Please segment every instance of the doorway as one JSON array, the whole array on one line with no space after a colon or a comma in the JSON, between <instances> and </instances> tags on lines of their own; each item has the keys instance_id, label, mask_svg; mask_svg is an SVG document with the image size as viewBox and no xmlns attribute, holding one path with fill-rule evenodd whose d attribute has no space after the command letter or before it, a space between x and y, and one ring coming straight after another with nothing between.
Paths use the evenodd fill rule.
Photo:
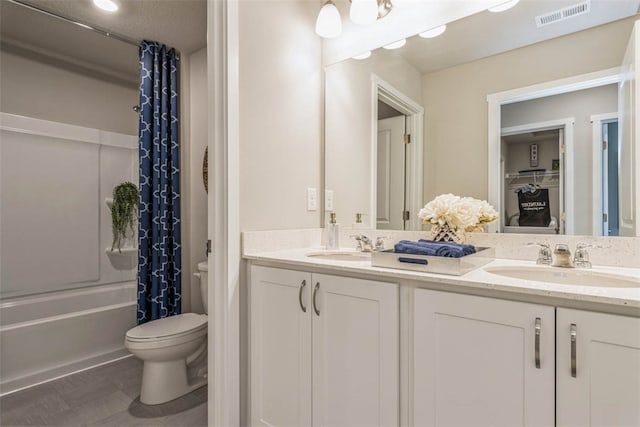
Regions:
<instances>
[{"instance_id":1,"label":"doorway","mask_svg":"<svg viewBox=\"0 0 640 427\"><path fill-rule=\"evenodd\" d=\"M409 230L421 230L421 222L416 214L422 206L423 170L423 127L424 109L405 94L378 77L374 75L372 79L372 94L373 100L371 154L371 181L372 185L371 202L371 211L375 216L372 220L372 226L382 229Z\"/></svg>"},{"instance_id":2,"label":"doorway","mask_svg":"<svg viewBox=\"0 0 640 427\"><path fill-rule=\"evenodd\" d=\"M378 229L405 230L406 192L406 161L407 153L405 141L406 127L406 116L391 106L378 99L377 160L377 176L376 225Z\"/></svg>"}]
</instances>

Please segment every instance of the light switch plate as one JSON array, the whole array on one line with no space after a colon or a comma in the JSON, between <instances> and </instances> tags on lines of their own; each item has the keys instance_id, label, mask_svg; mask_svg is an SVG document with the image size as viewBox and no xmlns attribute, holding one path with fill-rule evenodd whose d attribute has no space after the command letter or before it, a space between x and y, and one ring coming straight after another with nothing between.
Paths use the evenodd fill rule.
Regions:
<instances>
[{"instance_id":1,"label":"light switch plate","mask_svg":"<svg viewBox=\"0 0 640 427\"><path fill-rule=\"evenodd\" d=\"M307 210L310 211L317 211L318 199L317 189L315 188L308 188L307 191Z\"/></svg>"},{"instance_id":2,"label":"light switch plate","mask_svg":"<svg viewBox=\"0 0 640 427\"><path fill-rule=\"evenodd\" d=\"M334 201L334 194L333 190L325 190L325 211L333 211L334 209L333 205Z\"/></svg>"}]
</instances>

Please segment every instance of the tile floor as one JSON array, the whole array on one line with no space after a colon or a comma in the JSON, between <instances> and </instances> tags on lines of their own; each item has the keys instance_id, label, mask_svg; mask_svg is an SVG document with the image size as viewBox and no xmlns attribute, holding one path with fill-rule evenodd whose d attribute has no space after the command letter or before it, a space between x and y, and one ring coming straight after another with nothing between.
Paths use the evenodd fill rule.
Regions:
<instances>
[{"instance_id":1,"label":"tile floor","mask_svg":"<svg viewBox=\"0 0 640 427\"><path fill-rule=\"evenodd\" d=\"M116 426L120 427L139 426L178 427L207 426L207 386L173 401L160 405L148 406L140 403L139 398L142 363L137 358L130 357L118 361L69 376L0 398L0 425L4 427L13 426Z\"/></svg>"}]
</instances>

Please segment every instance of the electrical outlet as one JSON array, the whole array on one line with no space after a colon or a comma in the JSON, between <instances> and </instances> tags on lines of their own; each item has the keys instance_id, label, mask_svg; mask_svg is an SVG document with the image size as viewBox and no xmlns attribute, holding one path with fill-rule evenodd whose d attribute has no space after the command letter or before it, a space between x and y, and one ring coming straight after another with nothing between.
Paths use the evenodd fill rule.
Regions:
<instances>
[{"instance_id":1,"label":"electrical outlet","mask_svg":"<svg viewBox=\"0 0 640 427\"><path fill-rule=\"evenodd\" d=\"M333 211L334 209L333 205L334 203L334 194L333 190L325 190L325 210L328 211Z\"/></svg>"},{"instance_id":2,"label":"electrical outlet","mask_svg":"<svg viewBox=\"0 0 640 427\"><path fill-rule=\"evenodd\" d=\"M308 188L307 191L307 210L310 211L315 211L317 210L318 200L317 189L315 188Z\"/></svg>"},{"instance_id":3,"label":"electrical outlet","mask_svg":"<svg viewBox=\"0 0 640 427\"><path fill-rule=\"evenodd\" d=\"M537 167L539 163L538 160L538 144L531 144L530 147L530 167Z\"/></svg>"}]
</instances>

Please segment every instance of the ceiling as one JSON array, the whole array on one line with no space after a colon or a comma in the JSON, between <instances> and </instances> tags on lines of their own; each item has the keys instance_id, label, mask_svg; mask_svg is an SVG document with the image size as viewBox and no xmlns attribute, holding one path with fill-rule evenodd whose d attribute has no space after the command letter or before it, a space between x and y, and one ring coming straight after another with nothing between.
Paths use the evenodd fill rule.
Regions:
<instances>
[{"instance_id":1,"label":"ceiling","mask_svg":"<svg viewBox=\"0 0 640 427\"><path fill-rule=\"evenodd\" d=\"M514 8L502 13L482 12L449 24L446 33L434 39L410 38L402 49L383 53L402 56L423 74L478 59L610 22L637 14L640 6L640 0L591 0L591 13L579 16L538 29L535 24L535 16L577 3L581 0L522 0ZM137 47L87 30L81 27L30 10L12 3L8 0L0 0L0 34L4 49L19 49L78 66L131 85L137 84L138 74ZM206 47L206 0L118 0L121 9L114 14L105 13L94 7L91 0L21 0L21 1L66 17L137 40L154 40L174 47L184 55Z\"/></svg>"},{"instance_id":2,"label":"ceiling","mask_svg":"<svg viewBox=\"0 0 640 427\"><path fill-rule=\"evenodd\" d=\"M115 78L134 82L138 75L138 47L93 32L81 27L28 9L5 0L0 0L0 34L4 48L24 49L78 65ZM105 13L96 8L90 0L20 0L26 3L62 16L139 41L144 39L157 41L175 48L184 55L206 47L206 0L117 0L121 8L116 13Z\"/></svg>"},{"instance_id":3,"label":"ceiling","mask_svg":"<svg viewBox=\"0 0 640 427\"><path fill-rule=\"evenodd\" d=\"M416 36L409 39L404 47L395 51L386 51L385 54L399 55L403 57L423 74L446 68L504 52L636 15L640 7L640 0L590 0L590 13L582 14L538 29L535 20L537 16L580 3L583 0L521 0L516 6L504 12L496 13L485 11L448 24L446 32L441 36L431 39L424 39Z\"/></svg>"}]
</instances>

